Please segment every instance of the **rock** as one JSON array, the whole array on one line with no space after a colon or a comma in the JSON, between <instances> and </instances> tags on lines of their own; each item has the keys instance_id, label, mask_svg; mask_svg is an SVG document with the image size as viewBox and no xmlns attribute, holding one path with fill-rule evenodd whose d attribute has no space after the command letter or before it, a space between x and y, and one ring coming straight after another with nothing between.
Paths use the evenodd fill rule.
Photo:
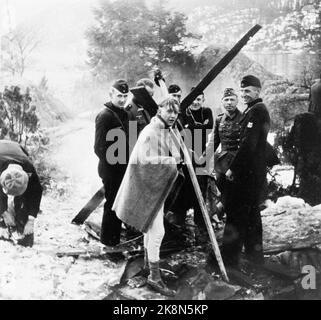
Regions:
<instances>
[{"instance_id":1,"label":"rock","mask_svg":"<svg viewBox=\"0 0 321 320\"><path fill-rule=\"evenodd\" d=\"M225 300L234 296L241 288L242 287L230 285L220 280L215 281L213 280L206 285L204 291L207 300Z\"/></svg>"},{"instance_id":2,"label":"rock","mask_svg":"<svg viewBox=\"0 0 321 320\"><path fill-rule=\"evenodd\" d=\"M264 297L263 293L260 293L256 294L253 298L252 296L252 300L265 300Z\"/></svg>"},{"instance_id":3,"label":"rock","mask_svg":"<svg viewBox=\"0 0 321 320\"><path fill-rule=\"evenodd\" d=\"M314 211L320 211L321 213L321 204L318 205L312 207L313 212Z\"/></svg>"},{"instance_id":4,"label":"rock","mask_svg":"<svg viewBox=\"0 0 321 320\"><path fill-rule=\"evenodd\" d=\"M290 251L287 251L280 253L278 256L280 260L281 264L288 265L289 265L292 254L292 252Z\"/></svg>"},{"instance_id":5,"label":"rock","mask_svg":"<svg viewBox=\"0 0 321 320\"><path fill-rule=\"evenodd\" d=\"M305 201L302 199L289 196L279 197L276 203L276 206L289 209L289 208L293 209L304 208L306 207Z\"/></svg>"}]
</instances>

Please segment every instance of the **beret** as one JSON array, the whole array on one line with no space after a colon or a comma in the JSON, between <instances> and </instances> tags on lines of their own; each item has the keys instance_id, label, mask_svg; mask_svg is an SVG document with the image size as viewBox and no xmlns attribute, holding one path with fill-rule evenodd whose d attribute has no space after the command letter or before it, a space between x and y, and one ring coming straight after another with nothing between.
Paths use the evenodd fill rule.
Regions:
<instances>
[{"instance_id":1,"label":"beret","mask_svg":"<svg viewBox=\"0 0 321 320\"><path fill-rule=\"evenodd\" d=\"M10 164L7 169L3 171L0 177L0 182L2 187L5 194L15 196L19 196L23 194L26 190L28 185L29 177L28 175L23 169L20 165L14 164Z\"/></svg>"}]
</instances>

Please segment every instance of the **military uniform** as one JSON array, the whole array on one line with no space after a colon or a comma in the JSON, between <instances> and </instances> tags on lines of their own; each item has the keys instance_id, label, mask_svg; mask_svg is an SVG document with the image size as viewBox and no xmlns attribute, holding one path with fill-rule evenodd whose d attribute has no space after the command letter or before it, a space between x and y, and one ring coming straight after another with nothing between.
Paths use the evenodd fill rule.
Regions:
<instances>
[{"instance_id":1,"label":"military uniform","mask_svg":"<svg viewBox=\"0 0 321 320\"><path fill-rule=\"evenodd\" d=\"M125 109L114 106L111 102L105 103L105 108L98 114L95 120L95 139L94 150L99 159L98 172L101 178L105 188L105 195L106 201L104 206L104 210L101 229L101 243L112 246L116 245L120 242L121 222L117 217L114 211L112 211L112 206L126 170L129 156L128 133L129 124L128 115ZM108 148L119 138L115 137L115 141L106 141L107 132L117 128L124 132L126 139L126 159L124 159L123 163L109 163L106 154Z\"/></svg>"},{"instance_id":2,"label":"military uniform","mask_svg":"<svg viewBox=\"0 0 321 320\"><path fill-rule=\"evenodd\" d=\"M226 196L229 192L230 182L227 181L225 177L225 173L229 167L233 159L238 148L239 143L240 129L240 119L242 118L242 114L237 108L231 116L227 113L222 113L218 115L215 121L215 125L213 130L210 135L208 144L206 148L206 156L211 159L214 153L214 168L216 173L217 179L217 185L220 190L222 194L221 202L225 205L226 201ZM217 149L221 143L221 151L217 153Z\"/></svg>"},{"instance_id":3,"label":"military uniform","mask_svg":"<svg viewBox=\"0 0 321 320\"><path fill-rule=\"evenodd\" d=\"M230 167L234 177L233 184L233 188L226 198L226 205L227 219L223 239L223 245L222 254L226 263L231 264L237 264L239 256L244 245L247 258L257 263L263 263L262 224L259 206L261 193L266 180L267 164L266 152L267 136L270 126L270 117L267 109L260 98L248 104L247 108L239 122L240 126L240 139L237 151Z\"/></svg>"}]
</instances>

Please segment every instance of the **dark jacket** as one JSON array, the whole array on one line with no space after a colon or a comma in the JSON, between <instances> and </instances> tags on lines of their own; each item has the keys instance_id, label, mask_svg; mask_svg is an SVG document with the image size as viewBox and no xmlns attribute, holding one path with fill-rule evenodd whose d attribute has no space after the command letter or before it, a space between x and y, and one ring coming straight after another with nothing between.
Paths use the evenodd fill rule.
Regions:
<instances>
[{"instance_id":1,"label":"dark jacket","mask_svg":"<svg viewBox=\"0 0 321 320\"><path fill-rule=\"evenodd\" d=\"M182 123L185 129L189 129L191 134L191 142L185 141L194 151L198 151L199 155L205 151L208 135L211 131L213 127L213 117L211 109L206 107L203 107L197 110L193 110L188 107L185 112L181 118ZM195 139L195 131L198 130L202 133L198 138L198 140ZM198 143L201 142L201 145Z\"/></svg>"},{"instance_id":2,"label":"dark jacket","mask_svg":"<svg viewBox=\"0 0 321 320\"><path fill-rule=\"evenodd\" d=\"M37 173L26 151L16 142L1 140L0 143L0 174L7 168L9 164L17 164L22 166L23 170L28 173L29 177L28 185L26 191L20 196L14 197L14 204L17 220L23 225L28 221L28 215L36 217L40 209L40 204L43 190ZM0 214L7 210L7 202L8 198L0 187Z\"/></svg>"},{"instance_id":3,"label":"dark jacket","mask_svg":"<svg viewBox=\"0 0 321 320\"><path fill-rule=\"evenodd\" d=\"M94 150L99 159L98 171L99 175L102 179L107 179L110 174L115 174L124 173L126 169L128 161L129 155L129 148L128 125L128 116L127 112L123 109L116 107L110 102L105 104L105 108L97 115L95 122L95 137ZM115 143L116 141L119 147L125 147L119 152L126 152L125 157L119 162L114 163L113 161L107 160L106 155L107 149ZM106 140L108 132L113 129L119 129L124 135L125 141L120 141L116 135L110 142Z\"/></svg>"},{"instance_id":4,"label":"dark jacket","mask_svg":"<svg viewBox=\"0 0 321 320\"><path fill-rule=\"evenodd\" d=\"M258 99L247 105L247 109L244 111L243 116L240 122L241 127L240 132L240 142L239 147L230 167L236 178L246 179L253 176L256 185L259 185L265 182L267 165L266 152L267 137L270 127L270 118L269 113L265 105L262 101L262 99Z\"/></svg>"}]
</instances>

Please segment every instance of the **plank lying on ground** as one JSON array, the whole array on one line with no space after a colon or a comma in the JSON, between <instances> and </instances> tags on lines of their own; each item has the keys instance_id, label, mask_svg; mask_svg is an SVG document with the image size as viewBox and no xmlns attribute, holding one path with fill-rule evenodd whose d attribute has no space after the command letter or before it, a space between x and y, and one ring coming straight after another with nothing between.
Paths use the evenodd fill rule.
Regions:
<instances>
[{"instance_id":1,"label":"plank lying on ground","mask_svg":"<svg viewBox=\"0 0 321 320\"><path fill-rule=\"evenodd\" d=\"M58 251L54 254L58 257L64 257L68 256L72 257L85 256L90 256L91 258L98 257L102 257L106 254L111 253L129 253L133 255L141 255L144 253L144 249L140 246L141 247L124 247L118 246L120 247L105 247L102 251L101 249L93 250L79 250L75 249ZM183 250L185 248L179 247L175 248L173 248L160 250L160 254L162 258L163 257L169 254L176 253Z\"/></svg>"},{"instance_id":2,"label":"plank lying on ground","mask_svg":"<svg viewBox=\"0 0 321 320\"><path fill-rule=\"evenodd\" d=\"M110 253L125 253L125 252L134 254L138 254L143 252L143 249L136 249L138 248L132 249L125 249L127 250L120 248L113 249L109 248L103 251L93 251L79 250L61 251L56 253L57 258L58 257L64 257L68 256L72 257L83 256L89 256L92 258L98 257L102 257L107 254Z\"/></svg>"},{"instance_id":3,"label":"plank lying on ground","mask_svg":"<svg viewBox=\"0 0 321 320\"><path fill-rule=\"evenodd\" d=\"M294 251L306 249L317 248L321 245L320 239L316 240L310 240L289 244L274 245L264 246L264 254L268 255L280 253L286 251Z\"/></svg>"},{"instance_id":4,"label":"plank lying on ground","mask_svg":"<svg viewBox=\"0 0 321 320\"><path fill-rule=\"evenodd\" d=\"M83 224L90 215L100 204L104 199L105 197L105 191L104 187L101 187L85 205L75 217L73 218L72 223L79 225Z\"/></svg>"}]
</instances>

